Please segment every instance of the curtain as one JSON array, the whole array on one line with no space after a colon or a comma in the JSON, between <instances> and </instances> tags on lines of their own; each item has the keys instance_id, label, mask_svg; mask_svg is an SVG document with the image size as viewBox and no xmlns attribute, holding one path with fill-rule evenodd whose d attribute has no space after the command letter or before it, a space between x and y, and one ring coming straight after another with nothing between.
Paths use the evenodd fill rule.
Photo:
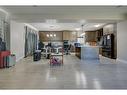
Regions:
<instances>
[{"instance_id":1,"label":"curtain","mask_svg":"<svg viewBox=\"0 0 127 95\"><path fill-rule=\"evenodd\" d=\"M9 50L10 48L10 38L8 38L10 35L9 27L10 29L9 25L10 24L2 19L0 19L0 37L5 44L6 44L5 47L5 48Z\"/></svg>"},{"instance_id":2,"label":"curtain","mask_svg":"<svg viewBox=\"0 0 127 95\"><path fill-rule=\"evenodd\" d=\"M37 36L38 37L37 31L33 30L30 28L26 26L25 29L26 30L25 37L25 57L29 56L27 55L32 55L35 50L37 50L38 40Z\"/></svg>"}]
</instances>

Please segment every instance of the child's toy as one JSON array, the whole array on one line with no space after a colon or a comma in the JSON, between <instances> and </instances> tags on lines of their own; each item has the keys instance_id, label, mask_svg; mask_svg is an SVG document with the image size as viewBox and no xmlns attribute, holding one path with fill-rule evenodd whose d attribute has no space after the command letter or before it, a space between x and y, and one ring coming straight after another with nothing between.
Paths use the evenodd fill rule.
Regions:
<instances>
[{"instance_id":1,"label":"child's toy","mask_svg":"<svg viewBox=\"0 0 127 95\"><path fill-rule=\"evenodd\" d=\"M62 64L62 60L58 59L60 58L52 57L50 61L51 61L50 64L50 65L54 66L58 66L56 65L60 66Z\"/></svg>"}]
</instances>

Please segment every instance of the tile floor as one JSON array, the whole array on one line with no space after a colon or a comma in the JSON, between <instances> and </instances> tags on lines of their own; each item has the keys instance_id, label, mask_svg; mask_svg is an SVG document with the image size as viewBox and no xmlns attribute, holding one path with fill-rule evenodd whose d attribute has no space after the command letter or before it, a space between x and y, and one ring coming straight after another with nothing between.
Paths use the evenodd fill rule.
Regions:
<instances>
[{"instance_id":1,"label":"tile floor","mask_svg":"<svg viewBox=\"0 0 127 95\"><path fill-rule=\"evenodd\" d=\"M50 67L48 63L50 61L46 59L43 59L37 62L33 62L32 57L25 58L19 61L15 66L8 69L0 69L0 89L127 89L127 64L119 63L115 62L115 60L109 60L111 59L101 57L100 61L98 60L90 60L84 61L79 59L74 55L65 55L64 58L64 65L62 66L58 66Z\"/></svg>"}]
</instances>

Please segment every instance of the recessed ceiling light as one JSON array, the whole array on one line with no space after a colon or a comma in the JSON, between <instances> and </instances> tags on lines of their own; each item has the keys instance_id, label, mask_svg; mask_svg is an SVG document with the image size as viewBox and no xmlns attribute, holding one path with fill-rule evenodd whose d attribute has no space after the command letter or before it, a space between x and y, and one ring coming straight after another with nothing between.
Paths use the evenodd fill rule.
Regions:
<instances>
[{"instance_id":1,"label":"recessed ceiling light","mask_svg":"<svg viewBox=\"0 0 127 95\"><path fill-rule=\"evenodd\" d=\"M79 28L75 28L76 31L82 30Z\"/></svg>"},{"instance_id":2,"label":"recessed ceiling light","mask_svg":"<svg viewBox=\"0 0 127 95\"><path fill-rule=\"evenodd\" d=\"M57 21L56 19L48 19L47 18L46 23L50 24L54 24L58 22Z\"/></svg>"},{"instance_id":3,"label":"recessed ceiling light","mask_svg":"<svg viewBox=\"0 0 127 95\"><path fill-rule=\"evenodd\" d=\"M95 27L99 27L101 25L98 24L96 25L93 26Z\"/></svg>"}]
</instances>

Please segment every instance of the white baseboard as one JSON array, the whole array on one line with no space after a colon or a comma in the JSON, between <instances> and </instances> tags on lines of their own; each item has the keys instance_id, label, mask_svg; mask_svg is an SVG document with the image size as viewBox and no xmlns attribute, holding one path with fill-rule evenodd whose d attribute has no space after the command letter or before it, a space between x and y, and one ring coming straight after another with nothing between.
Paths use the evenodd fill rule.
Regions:
<instances>
[{"instance_id":1,"label":"white baseboard","mask_svg":"<svg viewBox=\"0 0 127 95\"><path fill-rule=\"evenodd\" d=\"M17 62L25 57L23 57L23 56L19 58L16 58L16 62Z\"/></svg>"},{"instance_id":2,"label":"white baseboard","mask_svg":"<svg viewBox=\"0 0 127 95\"><path fill-rule=\"evenodd\" d=\"M118 59L117 57L117 62L119 62L127 64L127 61L126 60Z\"/></svg>"}]
</instances>

